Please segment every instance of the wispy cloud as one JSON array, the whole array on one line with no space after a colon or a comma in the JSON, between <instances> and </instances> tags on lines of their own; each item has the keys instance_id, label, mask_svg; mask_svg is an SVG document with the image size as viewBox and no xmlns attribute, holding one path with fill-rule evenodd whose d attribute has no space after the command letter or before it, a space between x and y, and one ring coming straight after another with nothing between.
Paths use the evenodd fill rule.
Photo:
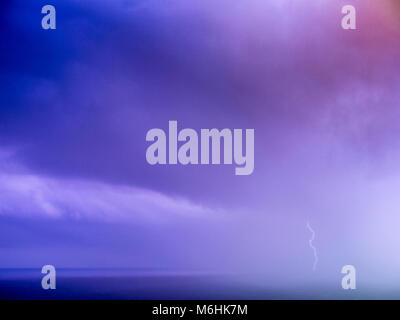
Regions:
<instances>
[{"instance_id":1,"label":"wispy cloud","mask_svg":"<svg viewBox=\"0 0 400 320\"><path fill-rule=\"evenodd\" d=\"M110 221L122 221L126 220L163 222L178 216L204 218L216 217L221 211L207 208L181 197L173 197L144 188L122 185L116 185L81 179L70 179L44 176L39 174L18 170L9 170L8 159L9 154L2 152L2 160L0 156L0 214L24 216L40 215L52 218L64 217L79 218L92 218Z\"/></svg>"}]
</instances>

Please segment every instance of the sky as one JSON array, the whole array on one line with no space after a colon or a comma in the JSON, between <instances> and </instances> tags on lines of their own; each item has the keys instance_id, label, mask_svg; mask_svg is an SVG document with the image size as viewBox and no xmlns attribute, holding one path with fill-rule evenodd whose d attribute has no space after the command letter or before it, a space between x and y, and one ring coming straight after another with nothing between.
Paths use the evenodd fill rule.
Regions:
<instances>
[{"instance_id":1,"label":"sky","mask_svg":"<svg viewBox=\"0 0 400 320\"><path fill-rule=\"evenodd\" d=\"M225 0L144 0L52 1L57 13L57 30L42 30L40 8L48 2L18 0L0 4L0 222L0 268L40 267L47 264L63 267L88 268L157 268L184 271L260 274L259 281L278 286L283 283L294 286L306 283L340 283L342 265L355 265L363 285L399 288L400 282L399 188L400 184L400 89L400 8L396 0L268 0L231 1ZM175 165L153 166L146 163L146 132L154 127L167 130L170 119L178 121L178 128L255 129L255 170L250 176L235 176L233 165ZM357 30L343 30L341 9L348 3L357 8ZM318 263L313 271L314 255L308 243L311 236L307 223L314 229Z\"/></svg>"}]
</instances>

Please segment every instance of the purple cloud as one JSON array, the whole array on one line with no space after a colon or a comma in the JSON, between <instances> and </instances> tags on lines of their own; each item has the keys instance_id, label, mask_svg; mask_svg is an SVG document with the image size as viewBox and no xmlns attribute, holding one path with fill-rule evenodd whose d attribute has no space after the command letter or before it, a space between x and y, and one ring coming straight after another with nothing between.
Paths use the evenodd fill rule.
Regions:
<instances>
[{"instance_id":1,"label":"purple cloud","mask_svg":"<svg viewBox=\"0 0 400 320\"><path fill-rule=\"evenodd\" d=\"M202 219L221 219L221 211L204 207L181 197L172 197L153 191L138 187L108 184L89 180L48 177L30 172L13 162L13 167L19 167L19 172L5 170L7 162L12 155L3 151L3 156L0 160L0 196L0 214L16 215L21 217L36 215L52 218L64 217L69 218L99 219L105 221L146 221L150 223L170 223L179 217Z\"/></svg>"}]
</instances>

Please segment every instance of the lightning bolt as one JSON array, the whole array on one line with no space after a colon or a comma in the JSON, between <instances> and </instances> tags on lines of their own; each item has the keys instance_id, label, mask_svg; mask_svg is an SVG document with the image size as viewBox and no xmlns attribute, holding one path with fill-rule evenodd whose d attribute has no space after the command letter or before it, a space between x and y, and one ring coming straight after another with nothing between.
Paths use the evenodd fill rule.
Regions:
<instances>
[{"instance_id":1,"label":"lightning bolt","mask_svg":"<svg viewBox=\"0 0 400 320\"><path fill-rule=\"evenodd\" d=\"M311 227L308 221L307 223L307 227L310 231L312 234L311 239L309 241L309 245L312 250L313 250L314 255L313 272L314 270L315 272L318 261L318 258L317 251L312 242L314 241L315 237L315 233L313 229Z\"/></svg>"}]
</instances>

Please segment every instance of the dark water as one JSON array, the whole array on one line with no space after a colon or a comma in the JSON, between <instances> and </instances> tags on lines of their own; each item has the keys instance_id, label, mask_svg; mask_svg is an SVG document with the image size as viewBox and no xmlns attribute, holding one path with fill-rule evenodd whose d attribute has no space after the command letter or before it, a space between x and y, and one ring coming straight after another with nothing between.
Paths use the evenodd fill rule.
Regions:
<instances>
[{"instance_id":1,"label":"dark water","mask_svg":"<svg viewBox=\"0 0 400 320\"><path fill-rule=\"evenodd\" d=\"M42 275L40 269L0 269L0 299L113 299L147 299L151 300L162 299L396 299L400 297L400 292L385 292L381 293L371 290L347 291L332 287L323 287L271 288L235 275L228 275L185 273L180 273L155 270L93 269L57 269L56 290L43 290L41 286Z\"/></svg>"}]
</instances>

